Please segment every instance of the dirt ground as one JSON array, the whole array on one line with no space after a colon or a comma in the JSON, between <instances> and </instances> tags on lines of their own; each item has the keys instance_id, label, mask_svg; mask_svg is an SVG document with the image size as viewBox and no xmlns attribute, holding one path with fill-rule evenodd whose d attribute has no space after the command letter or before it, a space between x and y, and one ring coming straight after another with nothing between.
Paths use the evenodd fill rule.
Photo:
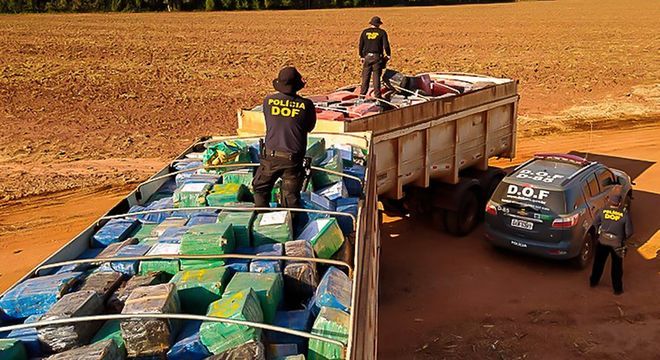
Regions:
<instances>
[{"instance_id":1,"label":"dirt ground","mask_svg":"<svg viewBox=\"0 0 660 360\"><path fill-rule=\"evenodd\" d=\"M235 109L259 103L280 66L290 63L299 67L308 81L307 93L320 93L357 80L359 70L354 47L359 31L375 12L381 16L392 37L394 58L389 66L410 73L429 70L473 72L520 79L519 161L538 151L591 151L593 157L632 173L637 180L634 219L640 248L626 257L625 295L613 298L607 279L594 291L586 286L587 274L559 264L497 251L482 240L482 228L463 240L449 237L421 219L389 218L383 227L379 350L382 359L474 359L657 358L660 346L659 266L655 255L660 246L658 217L654 213L659 198L660 80L660 21L660 8L651 0L565 0L470 6L275 12L47 15L0 16L0 166L0 257L8 260L0 269L0 291L6 288L45 257L81 231L138 183L153 173L200 135L234 133Z\"/></svg>"}]
</instances>

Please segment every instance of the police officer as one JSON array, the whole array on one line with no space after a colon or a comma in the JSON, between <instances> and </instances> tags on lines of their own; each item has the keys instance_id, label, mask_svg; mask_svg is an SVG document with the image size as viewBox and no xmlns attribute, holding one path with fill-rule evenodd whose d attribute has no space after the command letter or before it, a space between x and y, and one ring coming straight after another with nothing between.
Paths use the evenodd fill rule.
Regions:
<instances>
[{"instance_id":1,"label":"police officer","mask_svg":"<svg viewBox=\"0 0 660 360\"><path fill-rule=\"evenodd\" d=\"M273 80L273 85L277 93L267 96L264 100L263 104L266 126L266 134L264 146L262 147L260 164L253 180L255 207L268 207L273 187L278 178L282 178L282 206L287 207L300 207L300 194L305 176L303 162L307 144L307 134L314 129L316 122L316 112L313 102L296 94L305 86L304 80L295 67L285 67L280 71L277 79Z\"/></svg>"},{"instance_id":2,"label":"police officer","mask_svg":"<svg viewBox=\"0 0 660 360\"><path fill-rule=\"evenodd\" d=\"M618 295L623 293L623 285L622 281L623 273L623 259L626 249L625 242L632 234L632 225L629 213L627 208L623 206L620 194L620 187L616 188L609 197L607 205L595 219L600 223L598 233L598 241L596 245L594 262L590 282L591 287L597 286L602 275L607 258L611 255L611 276L614 293Z\"/></svg>"},{"instance_id":3,"label":"police officer","mask_svg":"<svg viewBox=\"0 0 660 360\"><path fill-rule=\"evenodd\" d=\"M369 88L370 78L373 74L374 96L380 99L381 93L381 81L382 71L386 63L391 57L391 51L387 33L380 28L382 21L378 16L375 16L369 21L370 27L364 30L361 34L359 42L359 54L363 66L362 75L361 94L366 95Z\"/></svg>"}]
</instances>

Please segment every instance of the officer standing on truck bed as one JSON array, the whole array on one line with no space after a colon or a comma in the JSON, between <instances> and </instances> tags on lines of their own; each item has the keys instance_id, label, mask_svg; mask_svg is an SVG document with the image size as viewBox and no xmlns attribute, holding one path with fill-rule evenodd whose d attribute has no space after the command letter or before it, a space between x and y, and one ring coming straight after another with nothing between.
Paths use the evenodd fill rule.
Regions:
<instances>
[{"instance_id":1,"label":"officer standing on truck bed","mask_svg":"<svg viewBox=\"0 0 660 360\"><path fill-rule=\"evenodd\" d=\"M370 77L373 75L374 98L381 98L381 78L383 69L391 57L391 51L387 33L379 27L383 24L379 16L375 16L369 21L370 27L364 30L361 34L359 42L359 54L363 67L362 72L361 95L366 95L369 88Z\"/></svg>"},{"instance_id":2,"label":"officer standing on truck bed","mask_svg":"<svg viewBox=\"0 0 660 360\"><path fill-rule=\"evenodd\" d=\"M623 294L623 285L622 281L623 273L623 259L625 255L626 247L625 242L631 236L633 231L631 219L627 208L622 204L622 200L620 194L620 187L616 188L612 192L608 200L608 204L597 217L596 221L600 222L598 233L598 240L596 245L594 262L590 282L591 287L597 286L602 275L607 258L611 255L611 274L613 290L616 295Z\"/></svg>"},{"instance_id":3,"label":"officer standing on truck bed","mask_svg":"<svg viewBox=\"0 0 660 360\"><path fill-rule=\"evenodd\" d=\"M265 142L262 147L260 164L253 180L255 207L269 207L272 189L278 178L282 178L282 206L294 208L300 207L300 196L305 176L305 170L304 163L307 144L307 135L314 129L316 122L316 111L313 102L296 94L305 86L304 80L295 67L285 67L280 71L277 79L273 80L273 86L278 92L265 97L263 104L263 109L266 125L266 133Z\"/></svg>"}]
</instances>

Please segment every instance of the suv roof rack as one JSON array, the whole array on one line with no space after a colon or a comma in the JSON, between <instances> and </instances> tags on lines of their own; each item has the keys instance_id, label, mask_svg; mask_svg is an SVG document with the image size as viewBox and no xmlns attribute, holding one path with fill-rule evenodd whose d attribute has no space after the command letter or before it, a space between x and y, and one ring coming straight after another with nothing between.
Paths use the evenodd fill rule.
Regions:
<instances>
[{"instance_id":1,"label":"suv roof rack","mask_svg":"<svg viewBox=\"0 0 660 360\"><path fill-rule=\"evenodd\" d=\"M551 153L539 153L534 155L534 159L542 159L560 161L571 163L577 165L585 166L590 164L593 162L590 162L584 158L579 156L569 154Z\"/></svg>"}]
</instances>

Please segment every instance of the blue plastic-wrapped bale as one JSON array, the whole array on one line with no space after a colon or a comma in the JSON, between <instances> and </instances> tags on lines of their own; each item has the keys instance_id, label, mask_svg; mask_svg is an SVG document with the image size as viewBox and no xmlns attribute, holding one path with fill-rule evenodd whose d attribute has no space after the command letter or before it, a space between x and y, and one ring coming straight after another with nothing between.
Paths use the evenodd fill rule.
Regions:
<instances>
[{"instance_id":1,"label":"blue plastic-wrapped bale","mask_svg":"<svg viewBox=\"0 0 660 360\"><path fill-rule=\"evenodd\" d=\"M29 358L38 358L42 357L43 353L36 328L24 328L26 329L13 330L7 335L7 339L12 339L19 340L25 347L27 354ZM32 315L25 319L24 323L26 324L33 323L37 321L41 318L41 315Z\"/></svg>"},{"instance_id":2,"label":"blue plastic-wrapped bale","mask_svg":"<svg viewBox=\"0 0 660 360\"><path fill-rule=\"evenodd\" d=\"M245 259L232 258L230 259L226 259L225 264L226 267L233 272L249 272L249 267L251 260ZM248 255L255 255L256 253L255 248L249 247L241 247L234 250L233 253L237 254Z\"/></svg>"},{"instance_id":3,"label":"blue plastic-wrapped bale","mask_svg":"<svg viewBox=\"0 0 660 360\"><path fill-rule=\"evenodd\" d=\"M180 332L176 341L167 354L167 360L202 360L212 355L207 348L201 341L199 331L202 321L187 321Z\"/></svg>"},{"instance_id":4,"label":"blue plastic-wrapped bale","mask_svg":"<svg viewBox=\"0 0 660 360\"><path fill-rule=\"evenodd\" d=\"M351 197L347 198L342 198L337 200L336 205L337 203L336 211L351 214L357 219L359 199L355 197ZM353 221L351 217L343 216L334 216L337 220L338 224L342 231L343 235L349 235L355 231L354 225Z\"/></svg>"},{"instance_id":5,"label":"blue plastic-wrapped bale","mask_svg":"<svg viewBox=\"0 0 660 360\"><path fill-rule=\"evenodd\" d=\"M202 167L202 163L197 161L192 161L187 163L180 163L177 170L175 171L190 170L175 175L175 184L177 188L181 186L185 181L189 179L194 175L198 168Z\"/></svg>"},{"instance_id":6,"label":"blue plastic-wrapped bale","mask_svg":"<svg viewBox=\"0 0 660 360\"><path fill-rule=\"evenodd\" d=\"M116 291L124 280L123 273L111 271L109 272L94 272L88 275L82 282L77 291L94 291L99 295L104 302L109 299L110 295Z\"/></svg>"},{"instance_id":7,"label":"blue plastic-wrapped bale","mask_svg":"<svg viewBox=\"0 0 660 360\"><path fill-rule=\"evenodd\" d=\"M70 272L32 278L25 280L12 289L6 292L0 299L0 308L8 318L16 320L24 319L32 315L44 315L50 308L54 304L75 285L82 274L81 272Z\"/></svg>"},{"instance_id":8,"label":"blue plastic-wrapped bale","mask_svg":"<svg viewBox=\"0 0 660 360\"><path fill-rule=\"evenodd\" d=\"M314 323L311 333L317 335L339 341L345 345L348 343L348 334L350 327L350 317L347 313L337 309L328 307L322 307ZM309 342L308 359L313 360L345 359L345 348L338 345L310 338Z\"/></svg>"},{"instance_id":9,"label":"blue plastic-wrapped bale","mask_svg":"<svg viewBox=\"0 0 660 360\"><path fill-rule=\"evenodd\" d=\"M121 219L112 219L105 223L92 237L92 247L98 248L102 248L112 243L123 241L130 235L134 228L138 226L139 223L136 219L125 218Z\"/></svg>"},{"instance_id":10,"label":"blue plastic-wrapped bale","mask_svg":"<svg viewBox=\"0 0 660 360\"><path fill-rule=\"evenodd\" d=\"M114 271L119 272L127 276L132 276L136 274L138 270L139 261L136 260L132 261L119 261L103 263L99 268L99 271ZM126 257L132 257L143 256L150 250L151 246L144 244L136 244L134 245L126 245L118 250L113 257L117 258Z\"/></svg>"},{"instance_id":11,"label":"blue plastic-wrapped bale","mask_svg":"<svg viewBox=\"0 0 660 360\"><path fill-rule=\"evenodd\" d=\"M213 212L198 212L200 213L195 213L191 215L188 222L187 221L187 226L191 226L195 225L204 224L214 223L217 222L218 218L218 214Z\"/></svg>"},{"instance_id":12,"label":"blue plastic-wrapped bale","mask_svg":"<svg viewBox=\"0 0 660 360\"><path fill-rule=\"evenodd\" d=\"M294 238L299 238L299 236L307 225L311 221L323 218L327 218L328 215L317 213L299 212L296 216L296 220L294 223ZM311 199L311 192L301 192L301 202L302 208L306 209L315 210L334 211L334 208L325 208L314 203Z\"/></svg>"},{"instance_id":13,"label":"blue plastic-wrapped bale","mask_svg":"<svg viewBox=\"0 0 660 360\"><path fill-rule=\"evenodd\" d=\"M348 144L337 144L333 145L333 149L339 153L344 168L349 167L353 165L353 149L352 145Z\"/></svg>"},{"instance_id":14,"label":"blue plastic-wrapped bale","mask_svg":"<svg viewBox=\"0 0 660 360\"><path fill-rule=\"evenodd\" d=\"M0 359L15 360L26 360L28 359L26 350L22 342L14 339L0 339Z\"/></svg>"},{"instance_id":15,"label":"blue plastic-wrapped bale","mask_svg":"<svg viewBox=\"0 0 660 360\"><path fill-rule=\"evenodd\" d=\"M293 261L289 260L285 262L284 273L283 271L286 298L288 303L294 306L301 304L309 300L314 294L318 285L318 279L316 263L309 261ZM297 257L314 258L314 251L311 243L305 240L298 240L285 243L285 254L289 257Z\"/></svg>"},{"instance_id":16,"label":"blue plastic-wrapped bale","mask_svg":"<svg viewBox=\"0 0 660 360\"><path fill-rule=\"evenodd\" d=\"M310 310L305 309L305 310L281 311L277 311L273 325L293 330L304 332L308 332L311 330L314 320ZM267 331L266 336L270 343L275 344L295 344L298 351L292 354L306 351L307 347L307 338L297 336L275 331Z\"/></svg>"},{"instance_id":17,"label":"blue plastic-wrapped bale","mask_svg":"<svg viewBox=\"0 0 660 360\"><path fill-rule=\"evenodd\" d=\"M348 197L348 192L345 185L343 181L339 181L328 186L321 189L315 191L315 193L328 199L333 202L338 199Z\"/></svg>"},{"instance_id":18,"label":"blue plastic-wrapped bale","mask_svg":"<svg viewBox=\"0 0 660 360\"><path fill-rule=\"evenodd\" d=\"M176 227L170 227L164 230L158 238L157 242L161 243L180 244L182 236L190 229L187 222L186 226Z\"/></svg>"},{"instance_id":19,"label":"blue plastic-wrapped bale","mask_svg":"<svg viewBox=\"0 0 660 360\"><path fill-rule=\"evenodd\" d=\"M188 222L188 218L182 217L169 217L161 222L161 223L152 230L151 235L158 237L162 236L168 229L175 228L181 228L185 226Z\"/></svg>"},{"instance_id":20,"label":"blue plastic-wrapped bale","mask_svg":"<svg viewBox=\"0 0 660 360\"><path fill-rule=\"evenodd\" d=\"M250 272L271 273L282 272L281 261L277 260L252 260L250 264ZM284 248L283 244L276 243L274 244L266 244L256 247L255 251L257 256L282 256L284 253Z\"/></svg>"},{"instance_id":21,"label":"blue plastic-wrapped bale","mask_svg":"<svg viewBox=\"0 0 660 360\"><path fill-rule=\"evenodd\" d=\"M55 274L77 271L83 271L87 270L93 266L90 264L71 264L60 267L55 273ZM80 255L76 259L91 259L96 257L100 254L103 249L97 248L92 248L86 250Z\"/></svg>"},{"instance_id":22,"label":"blue plastic-wrapped bale","mask_svg":"<svg viewBox=\"0 0 660 360\"><path fill-rule=\"evenodd\" d=\"M144 211L150 211L157 210L170 209L174 207L172 197L168 197L148 202L147 206L134 205L129 209L129 213L132 213ZM173 212L154 212L156 213L141 214L134 216L144 222L155 223L160 223L173 215Z\"/></svg>"},{"instance_id":23,"label":"blue plastic-wrapped bale","mask_svg":"<svg viewBox=\"0 0 660 360\"><path fill-rule=\"evenodd\" d=\"M346 186L349 196L357 197L361 196L363 191L361 182L355 179L345 177L343 180ZM354 165L344 169L345 174L354 176L359 178L364 181L366 170L365 166L358 165Z\"/></svg>"},{"instance_id":24,"label":"blue plastic-wrapped bale","mask_svg":"<svg viewBox=\"0 0 660 360\"><path fill-rule=\"evenodd\" d=\"M122 334L129 357L154 356L163 357L168 350L179 325L178 321L162 319L127 319L121 321L120 325ZM180 305L174 284L167 284L139 287L133 290L126 301L122 313L127 314L153 313L158 314L168 313L172 314L180 312Z\"/></svg>"},{"instance_id":25,"label":"blue plastic-wrapped bale","mask_svg":"<svg viewBox=\"0 0 660 360\"><path fill-rule=\"evenodd\" d=\"M101 326L103 322L97 321L85 321L68 324L44 326L37 329L39 339L49 352L59 352L68 350L88 343ZM57 301L41 319L42 321L71 318L86 316L98 315L104 312L104 306L102 298L94 291L79 291L62 296L64 297Z\"/></svg>"},{"instance_id":26,"label":"blue plastic-wrapped bale","mask_svg":"<svg viewBox=\"0 0 660 360\"><path fill-rule=\"evenodd\" d=\"M117 345L113 340L110 339L69 350L68 351L53 355L44 360L77 360L81 359L88 360L125 360L125 354Z\"/></svg>"},{"instance_id":27,"label":"blue plastic-wrapped bale","mask_svg":"<svg viewBox=\"0 0 660 360\"><path fill-rule=\"evenodd\" d=\"M202 162L200 160L196 159L186 158L182 158L184 159L180 159L176 160L173 166L175 171L178 171L202 166Z\"/></svg>"},{"instance_id":28,"label":"blue plastic-wrapped bale","mask_svg":"<svg viewBox=\"0 0 660 360\"><path fill-rule=\"evenodd\" d=\"M335 267L329 267L320 282L315 295L315 301L314 305L317 310L323 307L328 307L338 309L346 312L350 311L351 306L352 286L350 278L343 272Z\"/></svg>"}]
</instances>

